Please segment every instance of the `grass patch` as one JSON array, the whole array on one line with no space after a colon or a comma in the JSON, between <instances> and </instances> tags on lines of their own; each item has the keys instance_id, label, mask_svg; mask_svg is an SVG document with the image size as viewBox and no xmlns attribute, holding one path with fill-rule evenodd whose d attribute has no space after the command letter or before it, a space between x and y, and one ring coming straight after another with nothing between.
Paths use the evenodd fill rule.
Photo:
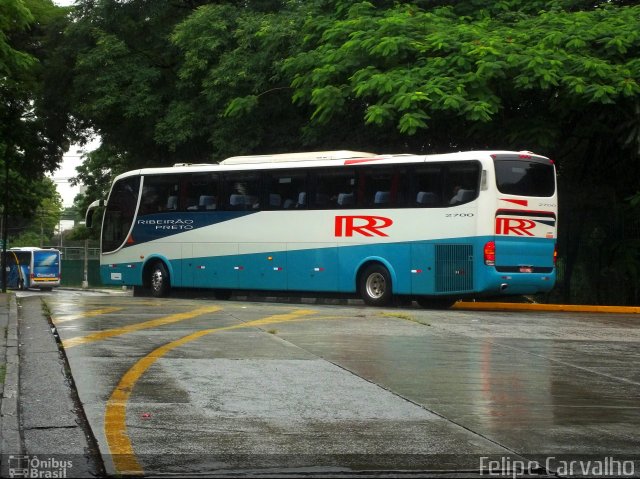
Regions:
<instances>
[{"instance_id":1,"label":"grass patch","mask_svg":"<svg viewBox=\"0 0 640 479\"><path fill-rule=\"evenodd\" d=\"M278 330L276 329L270 329L266 331L270 334L274 334L274 335L278 333Z\"/></svg>"},{"instance_id":2,"label":"grass patch","mask_svg":"<svg viewBox=\"0 0 640 479\"><path fill-rule=\"evenodd\" d=\"M4 384L6 373L6 364L2 363L4 364L0 364L0 383Z\"/></svg>"}]
</instances>

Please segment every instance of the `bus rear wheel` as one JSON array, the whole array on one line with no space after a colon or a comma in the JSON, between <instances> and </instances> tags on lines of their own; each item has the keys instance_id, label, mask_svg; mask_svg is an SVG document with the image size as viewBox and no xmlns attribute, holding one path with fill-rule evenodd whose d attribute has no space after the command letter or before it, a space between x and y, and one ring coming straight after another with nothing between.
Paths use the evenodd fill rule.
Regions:
<instances>
[{"instance_id":1,"label":"bus rear wheel","mask_svg":"<svg viewBox=\"0 0 640 479\"><path fill-rule=\"evenodd\" d=\"M168 295L170 290L170 279L168 271L163 262L156 262L150 269L149 283L151 290L152 297L164 297Z\"/></svg>"},{"instance_id":2,"label":"bus rear wheel","mask_svg":"<svg viewBox=\"0 0 640 479\"><path fill-rule=\"evenodd\" d=\"M359 294L366 304L373 306L382 306L386 305L390 302L392 295L392 287L390 274L386 268L379 264L372 264L367 267L360 276L359 281Z\"/></svg>"}]
</instances>

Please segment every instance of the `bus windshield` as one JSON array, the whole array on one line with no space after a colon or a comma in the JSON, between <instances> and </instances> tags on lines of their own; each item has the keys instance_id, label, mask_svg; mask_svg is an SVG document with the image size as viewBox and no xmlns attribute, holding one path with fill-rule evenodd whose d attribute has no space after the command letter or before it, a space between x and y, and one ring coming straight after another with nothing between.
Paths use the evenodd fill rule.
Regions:
<instances>
[{"instance_id":1,"label":"bus windshield","mask_svg":"<svg viewBox=\"0 0 640 479\"><path fill-rule=\"evenodd\" d=\"M103 252L109 252L117 250L125 241L131 227L135 214L138 198L140 179L139 175L118 180L114 185L111 192L105 213L102 235L102 248Z\"/></svg>"},{"instance_id":2,"label":"bus windshield","mask_svg":"<svg viewBox=\"0 0 640 479\"><path fill-rule=\"evenodd\" d=\"M549 197L553 195L555 191L555 175L553 165L550 160L541 158L539 159L534 158L524 159L514 155L497 155L494 159L495 165L496 179L498 190L502 193L521 196L544 197Z\"/></svg>"}]
</instances>

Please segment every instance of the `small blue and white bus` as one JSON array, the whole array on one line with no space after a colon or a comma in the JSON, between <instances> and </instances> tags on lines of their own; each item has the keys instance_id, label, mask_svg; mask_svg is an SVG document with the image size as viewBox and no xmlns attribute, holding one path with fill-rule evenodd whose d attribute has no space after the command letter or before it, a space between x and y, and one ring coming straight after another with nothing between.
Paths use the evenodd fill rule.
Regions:
<instances>
[{"instance_id":1,"label":"small blue and white bus","mask_svg":"<svg viewBox=\"0 0 640 479\"><path fill-rule=\"evenodd\" d=\"M220 298L229 297L232 290L258 290L357 293L370 305L386 305L394 294L410 297L427 306L446 306L463 297L533 294L550 291L555 283L555 253L557 214L556 176L553 161L530 152L476 151L437 155L384 155L344 151L233 157L216 164L179 164L172 167L143 169L124 173L114 180L104 211L101 238L101 278L105 284L149 288L154 296L166 296L172 288L212 288ZM95 208L105 202L95 201L86 213L88 226Z\"/></svg>"},{"instance_id":2,"label":"small blue and white bus","mask_svg":"<svg viewBox=\"0 0 640 479\"><path fill-rule=\"evenodd\" d=\"M60 286L61 278L61 256L59 250L51 248L25 247L17 247L7 250L6 255L7 287L22 290L32 288L38 288L42 290L50 290L54 287Z\"/></svg>"}]
</instances>

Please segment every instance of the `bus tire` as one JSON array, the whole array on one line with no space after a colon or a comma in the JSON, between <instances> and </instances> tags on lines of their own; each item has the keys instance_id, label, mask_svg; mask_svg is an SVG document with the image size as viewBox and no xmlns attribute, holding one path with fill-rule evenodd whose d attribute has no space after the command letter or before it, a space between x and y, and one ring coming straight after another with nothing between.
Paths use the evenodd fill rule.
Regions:
<instances>
[{"instance_id":1,"label":"bus tire","mask_svg":"<svg viewBox=\"0 0 640 479\"><path fill-rule=\"evenodd\" d=\"M435 297L423 296L415 298L415 299L419 306L423 308L428 309L443 310L448 309L456 303L457 299L447 298L441 298Z\"/></svg>"},{"instance_id":2,"label":"bus tire","mask_svg":"<svg viewBox=\"0 0 640 479\"><path fill-rule=\"evenodd\" d=\"M367 305L374 306L383 306L390 303L392 296L392 287L390 274L386 268L380 264L375 263L366 267L359 278L359 292L361 297Z\"/></svg>"},{"instance_id":3,"label":"bus tire","mask_svg":"<svg viewBox=\"0 0 640 479\"><path fill-rule=\"evenodd\" d=\"M155 262L150 269L149 284L151 291L152 297L166 297L169 293L171 287L169 273L165 265L162 261Z\"/></svg>"}]
</instances>

